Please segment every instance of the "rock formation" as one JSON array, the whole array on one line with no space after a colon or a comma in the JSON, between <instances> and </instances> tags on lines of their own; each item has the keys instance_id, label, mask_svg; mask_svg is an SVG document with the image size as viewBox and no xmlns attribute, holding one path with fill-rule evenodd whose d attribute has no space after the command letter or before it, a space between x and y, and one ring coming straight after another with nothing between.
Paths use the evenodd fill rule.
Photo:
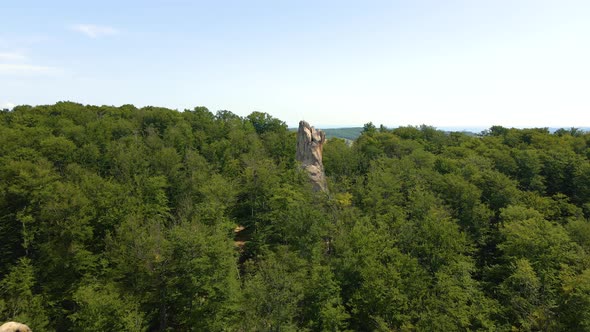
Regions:
<instances>
[{"instance_id":1,"label":"rock formation","mask_svg":"<svg viewBox=\"0 0 590 332\"><path fill-rule=\"evenodd\" d=\"M308 173L314 189L316 191L327 191L327 187L322 160L322 153L323 145L325 142L325 134L322 130L317 130L304 121L300 121L299 124L297 139L297 144L296 159Z\"/></svg>"},{"instance_id":2,"label":"rock formation","mask_svg":"<svg viewBox=\"0 0 590 332\"><path fill-rule=\"evenodd\" d=\"M26 325L21 323L15 322L7 322L0 326L0 332L32 332L30 328Z\"/></svg>"}]
</instances>

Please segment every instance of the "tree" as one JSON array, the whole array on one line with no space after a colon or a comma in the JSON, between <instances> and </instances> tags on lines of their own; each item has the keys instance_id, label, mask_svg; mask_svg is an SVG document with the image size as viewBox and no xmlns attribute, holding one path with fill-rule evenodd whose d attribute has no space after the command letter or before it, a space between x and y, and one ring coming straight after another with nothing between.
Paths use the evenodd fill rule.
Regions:
<instances>
[{"instance_id":1,"label":"tree","mask_svg":"<svg viewBox=\"0 0 590 332\"><path fill-rule=\"evenodd\" d=\"M267 113L258 112L254 112L247 116L247 119L253 124L254 128L259 135L270 131L277 132L283 130L283 131L287 129L286 123L278 119L273 117Z\"/></svg>"},{"instance_id":2,"label":"tree","mask_svg":"<svg viewBox=\"0 0 590 332\"><path fill-rule=\"evenodd\" d=\"M140 311L138 303L131 298L123 299L119 292L113 284L102 285L91 281L82 286L74 293L73 298L78 307L77 311L69 316L75 329L86 331L96 331L121 330L137 332L146 331L146 325L145 314Z\"/></svg>"},{"instance_id":3,"label":"tree","mask_svg":"<svg viewBox=\"0 0 590 332\"><path fill-rule=\"evenodd\" d=\"M51 331L52 329L49 323L49 317L45 305L46 299L35 291L38 287L31 260L28 258L21 258L16 265L11 268L6 276L0 282L0 314L4 320L12 320L25 323L33 329Z\"/></svg>"},{"instance_id":4,"label":"tree","mask_svg":"<svg viewBox=\"0 0 590 332\"><path fill-rule=\"evenodd\" d=\"M505 239L498 246L503 253L505 259L514 266L510 274L501 285L509 302L509 306L512 310L508 312L508 317L513 317L512 325L532 326L541 329L556 328L556 321L561 283L561 274L579 265L579 248L571 240L563 227L543 219L537 211L517 206L512 206L503 210L501 215L504 225L500 230ZM510 291L521 290L526 293L516 294Z\"/></svg>"},{"instance_id":5,"label":"tree","mask_svg":"<svg viewBox=\"0 0 590 332\"><path fill-rule=\"evenodd\" d=\"M305 262L292 253L281 248L275 253L269 253L256 264L247 267L247 273L244 277L243 295L244 295L242 308L243 312L241 322L244 330L269 331L299 331L297 322L303 308L301 304L305 296L305 286L306 274Z\"/></svg>"}]
</instances>

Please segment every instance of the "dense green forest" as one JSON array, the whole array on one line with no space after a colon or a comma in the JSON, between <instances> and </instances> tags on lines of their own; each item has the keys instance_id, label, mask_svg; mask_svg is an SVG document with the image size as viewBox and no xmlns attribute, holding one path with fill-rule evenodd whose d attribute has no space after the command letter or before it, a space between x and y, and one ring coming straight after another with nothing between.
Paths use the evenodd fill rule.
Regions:
<instances>
[{"instance_id":1,"label":"dense green forest","mask_svg":"<svg viewBox=\"0 0 590 332\"><path fill-rule=\"evenodd\" d=\"M296 135L280 120L259 111L242 118L228 111L210 112L204 106L182 112L163 108L92 106L63 102L47 106L18 106L0 113L0 320L16 320L28 324L35 331L567 331L590 331L590 134L576 129L512 129L495 126L477 136L439 131L428 126L388 129L367 124L351 146L336 138L324 145L324 162L330 192L315 192L295 161ZM240 225L245 229L236 236L234 229Z\"/></svg>"}]
</instances>

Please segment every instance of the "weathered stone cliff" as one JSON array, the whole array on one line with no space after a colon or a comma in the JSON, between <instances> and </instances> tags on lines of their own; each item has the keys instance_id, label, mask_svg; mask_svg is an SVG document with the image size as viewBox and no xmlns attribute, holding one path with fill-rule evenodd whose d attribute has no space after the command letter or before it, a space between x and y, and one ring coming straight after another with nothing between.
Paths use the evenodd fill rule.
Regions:
<instances>
[{"instance_id":1,"label":"weathered stone cliff","mask_svg":"<svg viewBox=\"0 0 590 332\"><path fill-rule=\"evenodd\" d=\"M31 332L31 329L26 325L21 323L10 321L11 322L7 322L0 326L0 332Z\"/></svg>"},{"instance_id":2,"label":"weathered stone cliff","mask_svg":"<svg viewBox=\"0 0 590 332\"><path fill-rule=\"evenodd\" d=\"M296 157L297 161L301 163L301 167L305 169L308 173L313 186L314 190L319 191L327 191L327 187L322 160L322 153L323 145L326 140L324 132L320 130L317 130L304 121L300 121L297 138L297 146Z\"/></svg>"}]
</instances>

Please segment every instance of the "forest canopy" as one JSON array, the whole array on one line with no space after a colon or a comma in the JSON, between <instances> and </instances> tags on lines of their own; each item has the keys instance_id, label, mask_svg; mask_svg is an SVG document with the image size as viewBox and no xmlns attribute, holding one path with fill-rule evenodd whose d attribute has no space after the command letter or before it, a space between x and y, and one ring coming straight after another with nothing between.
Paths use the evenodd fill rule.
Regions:
<instances>
[{"instance_id":1,"label":"forest canopy","mask_svg":"<svg viewBox=\"0 0 590 332\"><path fill-rule=\"evenodd\" d=\"M0 114L0 319L24 322L35 331L532 331L590 331L590 134L572 127L551 133L547 128L518 129L495 126L477 135L441 131L427 125L389 129L368 124L352 143L333 137L324 145L324 164L330 191L316 193L295 160L296 134L281 120L257 111L243 118L228 111L211 112L203 106L181 112L160 107L94 106L62 101L51 106L18 106Z\"/></svg>"}]
</instances>

